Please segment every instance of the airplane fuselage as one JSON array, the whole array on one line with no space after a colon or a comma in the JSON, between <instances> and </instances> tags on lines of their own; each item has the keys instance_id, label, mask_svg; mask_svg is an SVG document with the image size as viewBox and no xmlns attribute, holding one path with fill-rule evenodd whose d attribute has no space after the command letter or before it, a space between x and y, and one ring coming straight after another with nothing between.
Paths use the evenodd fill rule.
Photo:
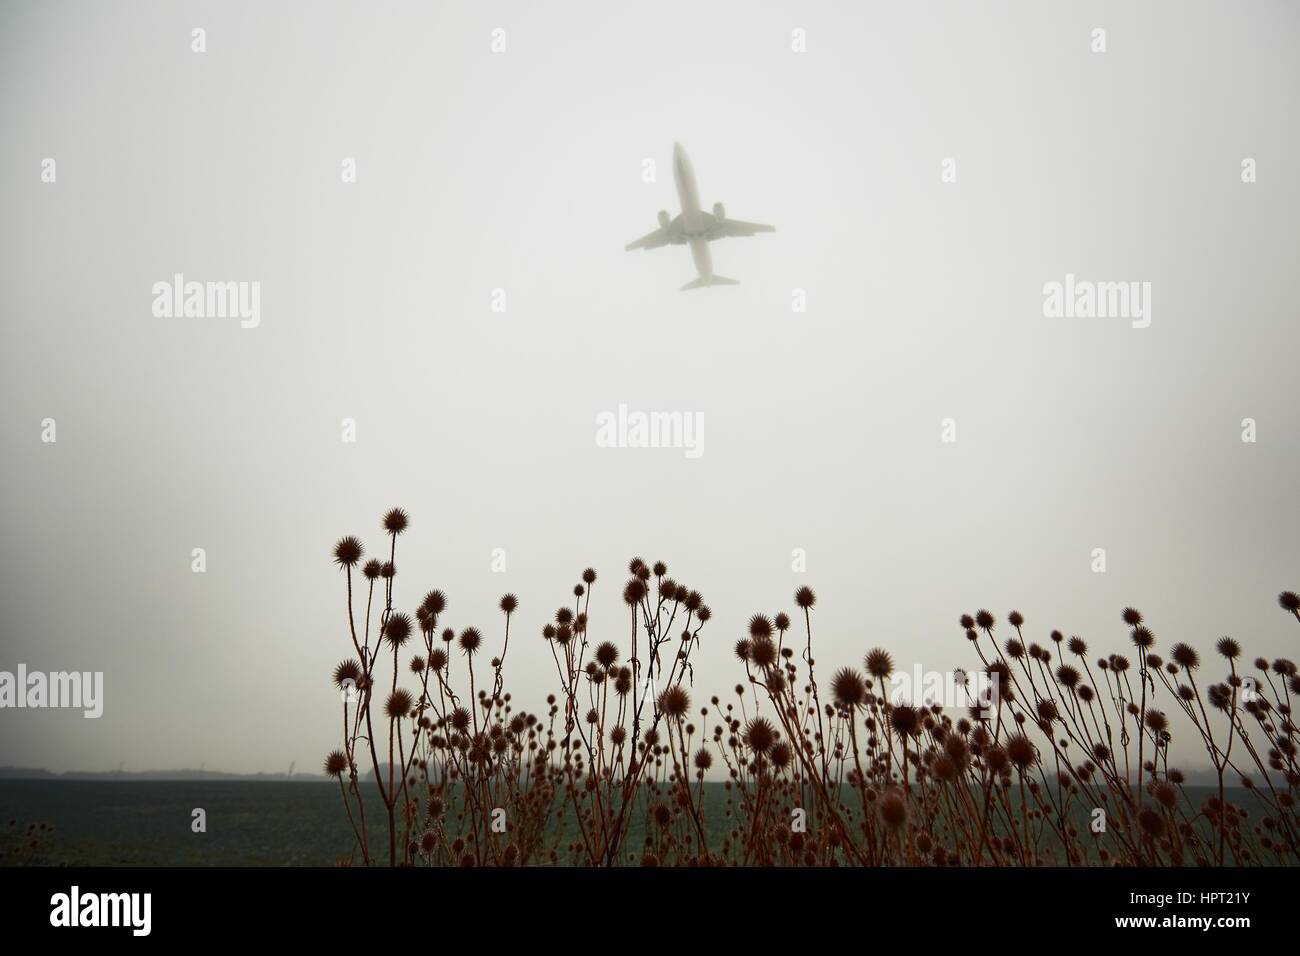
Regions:
<instances>
[{"instance_id":1,"label":"airplane fuselage","mask_svg":"<svg viewBox=\"0 0 1300 956\"><path fill-rule=\"evenodd\" d=\"M670 216L667 210L660 210L657 216L658 228L626 245L625 250L661 248L659 247L689 245L698 277L682 286L682 291L710 286L739 284L737 280L719 275L713 271L710 243L721 238L751 236L757 233L775 231L773 226L728 218L722 202L713 203L711 212L704 211L701 205L699 189L690 159L680 144L674 144L672 167L681 210L676 217Z\"/></svg>"},{"instance_id":2,"label":"airplane fuselage","mask_svg":"<svg viewBox=\"0 0 1300 956\"><path fill-rule=\"evenodd\" d=\"M675 144L673 156L673 173L681 207L683 225L688 234L702 231L703 220L698 188L693 168L688 156L680 144Z\"/></svg>"},{"instance_id":3,"label":"airplane fuselage","mask_svg":"<svg viewBox=\"0 0 1300 956\"><path fill-rule=\"evenodd\" d=\"M680 144L674 144L673 173L681 207L682 226L689 245L697 272L706 282L712 278L713 272L711 253L706 235L706 220L700 203L698 186L690 159Z\"/></svg>"}]
</instances>

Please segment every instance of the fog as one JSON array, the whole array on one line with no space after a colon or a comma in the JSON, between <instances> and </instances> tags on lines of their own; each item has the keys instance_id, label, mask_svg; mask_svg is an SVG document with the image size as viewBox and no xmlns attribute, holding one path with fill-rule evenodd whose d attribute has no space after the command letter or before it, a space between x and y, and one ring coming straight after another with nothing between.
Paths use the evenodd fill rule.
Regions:
<instances>
[{"instance_id":1,"label":"fog","mask_svg":"<svg viewBox=\"0 0 1300 956\"><path fill-rule=\"evenodd\" d=\"M505 682L518 704L537 711L558 682L540 631L589 565L597 569L590 636L627 642L621 592L629 558L660 559L711 606L691 689L697 708L744 678L731 650L753 612L793 611L794 589L810 584L819 674L883 646L905 670L978 666L956 620L979 607L1024 613L1026 639L1077 633L1099 654L1131 651L1120 610L1140 607L1165 651L1177 639L1197 645L1217 678L1212 641L1231 633L1252 656L1294 656L1298 630L1276 607L1277 592L1300 585L1296 276L1300 141L1299 11L1293 4L790 3L39 3L6 1L0 9L0 280L3 482L0 670L104 672L102 718L69 709L0 711L0 764L83 770L194 767L252 772L314 767L339 738L332 665L349 654L344 581L329 552L344 533L382 549L381 514L400 505L412 518L397 548L397 606L411 611L430 587L448 592L447 626L478 625L498 652L503 592L518 594ZM777 232L713 244L713 267L741 285L679 292L695 272L685 247L622 251L677 207L670 160L675 140L691 153L703 203ZM1045 285L1068 281L1149 284L1147 327L1122 316L1045 315ZM154 285L185 281L259 284L258 322L155 308ZM699 430L699 449L608 447L597 424L620 410L681 413ZM1175 758L1200 767L1204 754L1175 723Z\"/></svg>"}]
</instances>

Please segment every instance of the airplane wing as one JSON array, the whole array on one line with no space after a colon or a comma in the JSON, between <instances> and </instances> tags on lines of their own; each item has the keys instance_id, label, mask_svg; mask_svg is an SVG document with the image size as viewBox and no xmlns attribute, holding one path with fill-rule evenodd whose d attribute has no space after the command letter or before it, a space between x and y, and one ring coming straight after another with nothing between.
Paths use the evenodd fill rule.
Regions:
<instances>
[{"instance_id":1,"label":"airplane wing","mask_svg":"<svg viewBox=\"0 0 1300 956\"><path fill-rule=\"evenodd\" d=\"M724 237L747 237L763 232L775 232L773 226L728 219L715 219L714 228L719 238Z\"/></svg>"},{"instance_id":2,"label":"airplane wing","mask_svg":"<svg viewBox=\"0 0 1300 956\"><path fill-rule=\"evenodd\" d=\"M668 244L670 240L669 231L664 228L660 228L626 245L624 251L630 251L638 249L652 249Z\"/></svg>"}]
</instances>

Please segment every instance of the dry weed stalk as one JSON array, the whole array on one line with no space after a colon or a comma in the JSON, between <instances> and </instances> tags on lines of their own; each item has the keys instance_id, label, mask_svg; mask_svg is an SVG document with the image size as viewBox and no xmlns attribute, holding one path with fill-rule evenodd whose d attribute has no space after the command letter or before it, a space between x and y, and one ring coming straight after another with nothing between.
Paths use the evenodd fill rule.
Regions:
<instances>
[{"instance_id":1,"label":"dry weed stalk","mask_svg":"<svg viewBox=\"0 0 1300 956\"><path fill-rule=\"evenodd\" d=\"M337 780L355 842L350 861L374 862L370 831L383 826L390 865L965 865L1210 865L1300 862L1299 776L1291 699L1300 689L1295 663L1257 659L1246 669L1236 640L1224 637L1216 647L1229 672L1218 682L1199 680L1201 660L1188 643L1173 644L1165 661L1139 611L1123 611L1135 654L1091 657L1084 640L1052 632L1048 646L1025 641L1020 613L1006 617L1013 635L999 641L995 617L986 610L961 617L961 627L998 694L956 721L940 707L893 702L884 690L895 670L891 655L879 647L865 654L863 670L841 667L823 690L814 671L811 588L796 591L802 635L787 614L755 614L734 650L746 674L732 701L692 708L692 660L711 614L700 593L670 579L665 564L632 559L623 591L628 643L592 638L591 599L598 575L589 568L542 632L555 666L558 689L540 715L516 709L503 681L517 599L502 597L501 653L483 666L486 637L475 627L439 629L448 604L442 591L428 591L413 617L394 609L396 545L409 520L396 508L384 517L387 557L361 565L362 545L351 536L338 541L333 556L346 575L349 635L355 655L335 668L334 682L343 689L342 749L329 754L324 769ZM1200 737L1218 784L1200 803L1168 757L1171 731L1161 700L1178 711ZM1255 814L1229 800L1225 782L1235 777ZM1278 603L1300 621L1300 597L1285 591ZM714 767L726 774L722 787L705 785ZM372 775L379 806L362 782Z\"/></svg>"}]
</instances>

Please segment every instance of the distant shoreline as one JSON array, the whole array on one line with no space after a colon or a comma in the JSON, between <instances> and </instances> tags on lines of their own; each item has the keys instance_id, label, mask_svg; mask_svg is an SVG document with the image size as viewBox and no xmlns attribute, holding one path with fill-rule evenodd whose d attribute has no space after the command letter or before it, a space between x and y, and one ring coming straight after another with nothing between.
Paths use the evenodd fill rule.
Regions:
<instances>
[{"instance_id":1,"label":"distant shoreline","mask_svg":"<svg viewBox=\"0 0 1300 956\"><path fill-rule=\"evenodd\" d=\"M193 781L213 782L218 781L243 782L293 782L322 783L331 782L331 778L320 774L304 773L267 773L245 774L200 770L122 771L105 771L101 772L81 771L55 772L37 768L0 767L0 782L12 780L65 781L120 781L124 782Z\"/></svg>"},{"instance_id":2,"label":"distant shoreline","mask_svg":"<svg viewBox=\"0 0 1300 956\"><path fill-rule=\"evenodd\" d=\"M75 771L55 772L36 768L0 767L0 783L11 780L63 781L172 782L200 781L205 782L287 782L326 783L333 782L333 778L314 773L264 773L246 774L201 770L119 771ZM1217 787L1217 778L1212 770L1194 770L1185 773L1187 787ZM1224 775L1224 789L1242 789L1241 780L1234 775ZM373 773L364 775L366 780L373 780Z\"/></svg>"}]
</instances>

